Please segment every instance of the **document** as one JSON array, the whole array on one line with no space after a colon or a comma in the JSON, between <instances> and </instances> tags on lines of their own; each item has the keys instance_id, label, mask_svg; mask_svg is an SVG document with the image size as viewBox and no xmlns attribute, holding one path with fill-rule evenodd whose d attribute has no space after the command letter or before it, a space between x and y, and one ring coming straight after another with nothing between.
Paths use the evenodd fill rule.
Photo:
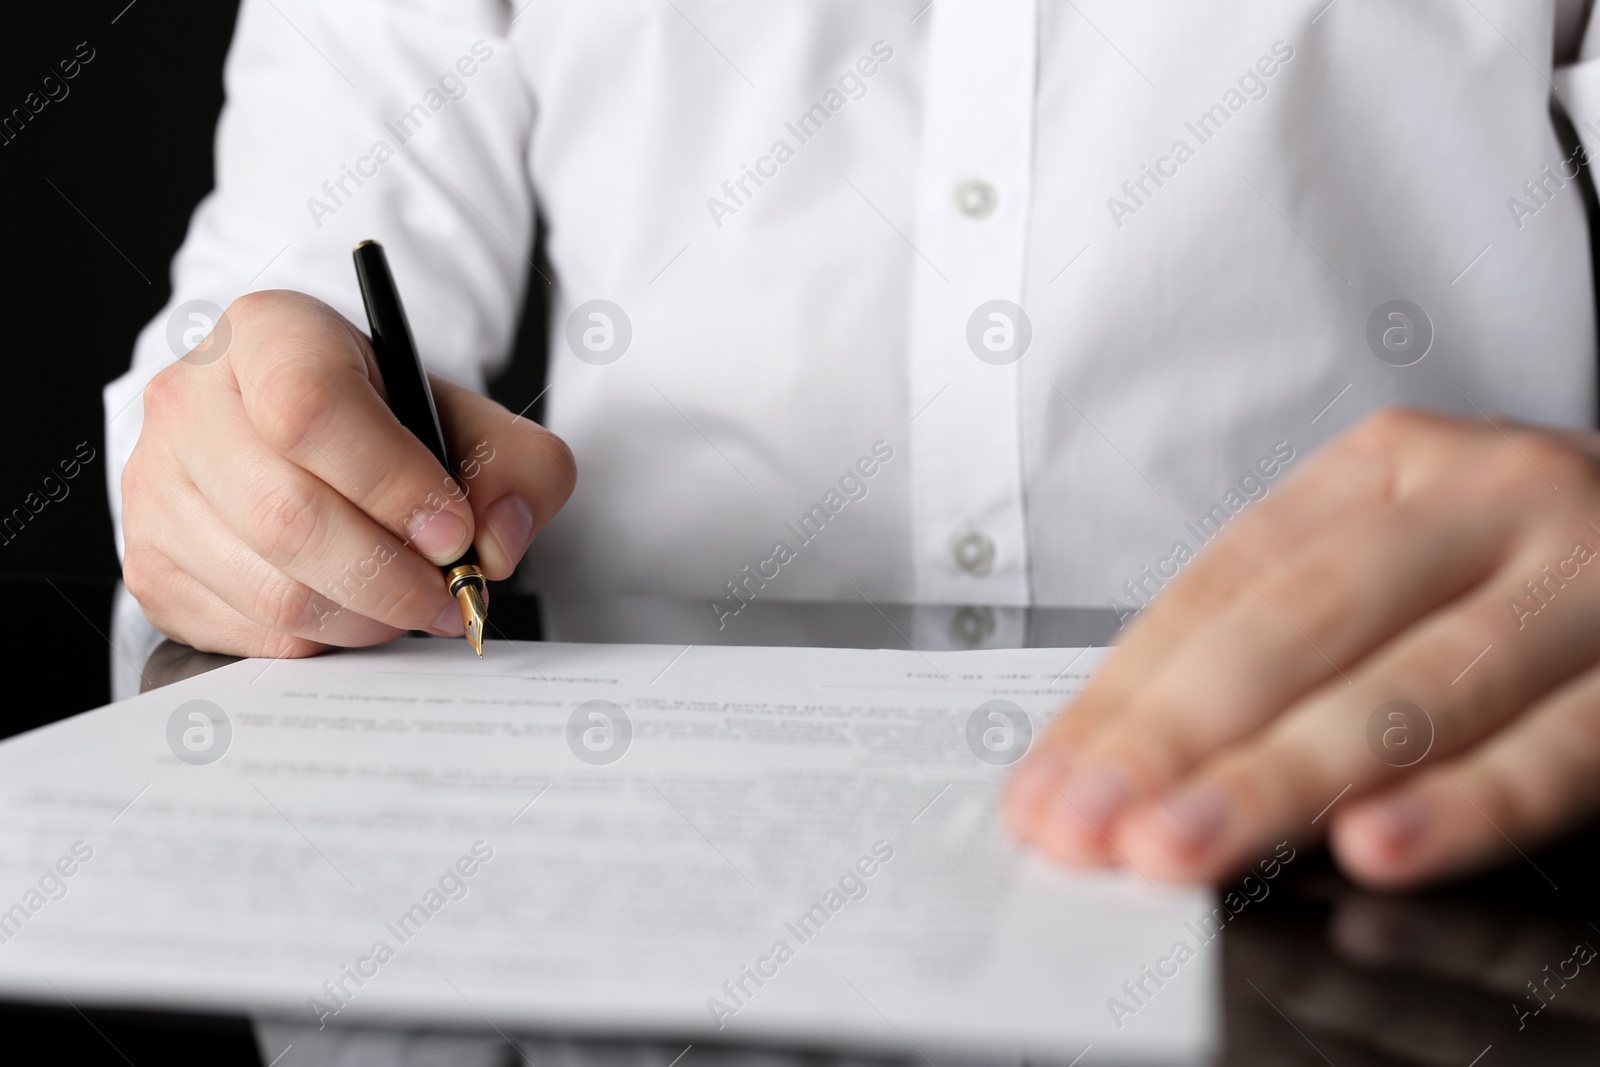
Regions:
<instances>
[{"instance_id":1,"label":"document","mask_svg":"<svg viewBox=\"0 0 1600 1067\"><path fill-rule=\"evenodd\" d=\"M293 661L246 660L0 743L0 995L48 1001L265 1013L313 1027L430 1025L573 1036L829 1049L910 1058L939 1067L976 1062L1070 1063L1092 1045L1090 1063L1200 1063L1216 1044L1220 948L1196 936L1214 904L1207 890L1153 886L1135 871L1067 871L1025 853L1005 834L996 801L1015 764L1102 657L1102 650L909 651L493 642L478 662L455 640L407 638L385 647Z\"/></svg>"}]
</instances>

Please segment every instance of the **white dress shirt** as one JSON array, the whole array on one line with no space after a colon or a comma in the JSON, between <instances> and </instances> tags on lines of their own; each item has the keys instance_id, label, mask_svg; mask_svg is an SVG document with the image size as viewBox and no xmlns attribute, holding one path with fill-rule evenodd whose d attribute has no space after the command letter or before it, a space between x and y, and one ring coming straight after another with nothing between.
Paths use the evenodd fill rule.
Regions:
<instances>
[{"instance_id":1,"label":"white dress shirt","mask_svg":"<svg viewBox=\"0 0 1600 1067\"><path fill-rule=\"evenodd\" d=\"M1600 142L1600 45L1581 0L1228 0L883 0L532 0L518 11L496 0L244 0L226 70L227 101L217 135L217 188L201 205L174 264L172 305L140 335L132 370L106 388L112 490L140 429L142 385L182 352L186 305L276 287L313 293L364 327L349 248L369 236L385 241L424 356L434 370L476 388L506 360L530 263L535 208L546 220L553 301L547 421L578 457L578 489L533 549L532 579L543 591L683 594L730 614L746 599L836 599L1001 606L1143 604L1223 525L1363 415L1396 402L1586 428L1595 421L1595 318L1585 207L1549 113L1554 92L1589 145Z\"/></svg>"}]
</instances>

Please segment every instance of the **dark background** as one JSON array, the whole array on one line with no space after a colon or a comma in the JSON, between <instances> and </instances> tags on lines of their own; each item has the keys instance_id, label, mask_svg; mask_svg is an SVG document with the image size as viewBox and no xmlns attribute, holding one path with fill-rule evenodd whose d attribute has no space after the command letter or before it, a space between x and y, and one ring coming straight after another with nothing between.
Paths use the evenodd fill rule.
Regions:
<instances>
[{"instance_id":1,"label":"dark background","mask_svg":"<svg viewBox=\"0 0 1600 1067\"><path fill-rule=\"evenodd\" d=\"M169 298L168 265L184 234L189 213L213 185L212 134L222 100L221 61L231 35L237 5L225 2L173 4L152 0L9 5L0 61L0 115L9 116L51 74L86 41L95 55L67 85L68 96L45 105L0 152L3 202L9 205L5 319L12 349L8 378L16 391L7 406L4 463L0 465L0 514L7 514L86 439L99 455L73 483L67 499L48 504L11 543L0 545L0 575L62 582L114 578L118 571L104 489L106 474L100 387L127 368L136 335Z\"/></svg>"},{"instance_id":2,"label":"dark background","mask_svg":"<svg viewBox=\"0 0 1600 1067\"><path fill-rule=\"evenodd\" d=\"M0 551L0 583L14 592L11 610L0 612L0 642L38 644L54 678L49 701L30 701L1 713L0 737L107 702L111 655L105 643L112 591L119 574L108 505L101 387L128 368L136 335L163 307L170 294L168 269L196 203L213 188L213 131L223 100L221 71L238 7L234 0L91 0L87 2L8 4L0 46L0 119L11 115L33 91L85 42L94 51L58 101L50 101L0 148L0 203L6 204L4 309L10 389L0 423L0 520L44 496L40 483L84 441L97 455L68 486L66 498L48 503ZM545 283L534 271L511 370L491 385L491 393L518 411L543 388Z\"/></svg>"}]
</instances>

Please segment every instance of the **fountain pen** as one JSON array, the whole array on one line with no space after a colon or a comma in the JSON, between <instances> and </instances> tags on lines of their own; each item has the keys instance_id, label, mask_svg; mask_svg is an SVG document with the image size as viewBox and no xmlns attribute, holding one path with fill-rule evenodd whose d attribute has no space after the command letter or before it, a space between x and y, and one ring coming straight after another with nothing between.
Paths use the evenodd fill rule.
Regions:
<instances>
[{"instance_id":1,"label":"fountain pen","mask_svg":"<svg viewBox=\"0 0 1600 1067\"><path fill-rule=\"evenodd\" d=\"M425 371L418 354L383 247L374 240L361 241L353 251L356 272L369 324L370 335L377 366L387 392L387 403L401 424L427 447L451 477L456 477ZM469 544L464 554L444 569L448 591L459 603L466 637L480 658L487 619L488 587L473 547Z\"/></svg>"}]
</instances>

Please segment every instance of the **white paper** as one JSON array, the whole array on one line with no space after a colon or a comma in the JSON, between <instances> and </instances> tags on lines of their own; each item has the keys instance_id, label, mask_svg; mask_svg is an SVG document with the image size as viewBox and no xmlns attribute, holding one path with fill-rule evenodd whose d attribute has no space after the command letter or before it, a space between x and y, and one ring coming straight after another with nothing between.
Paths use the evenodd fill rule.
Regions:
<instances>
[{"instance_id":1,"label":"white paper","mask_svg":"<svg viewBox=\"0 0 1600 1067\"><path fill-rule=\"evenodd\" d=\"M456 641L406 639L384 648L298 661L247 661L0 743L0 910L0 992L55 1000L267 1012L314 1024L493 1026L518 1031L842 1048L951 1064L953 1059L1068 1063L1093 1044L1092 1062L1197 1062L1214 1046L1220 950L1191 933L1212 902L1205 891L1152 887L1135 873L1066 872L1021 852L1000 825L995 799L1011 767L982 761L969 720L984 702L1006 699L1024 711L1037 735L1101 653L1040 649L946 653L491 642L479 663ZM1195 954L1155 985L1144 974L1181 939ZM1001 746L1007 718L979 720Z\"/></svg>"}]
</instances>

